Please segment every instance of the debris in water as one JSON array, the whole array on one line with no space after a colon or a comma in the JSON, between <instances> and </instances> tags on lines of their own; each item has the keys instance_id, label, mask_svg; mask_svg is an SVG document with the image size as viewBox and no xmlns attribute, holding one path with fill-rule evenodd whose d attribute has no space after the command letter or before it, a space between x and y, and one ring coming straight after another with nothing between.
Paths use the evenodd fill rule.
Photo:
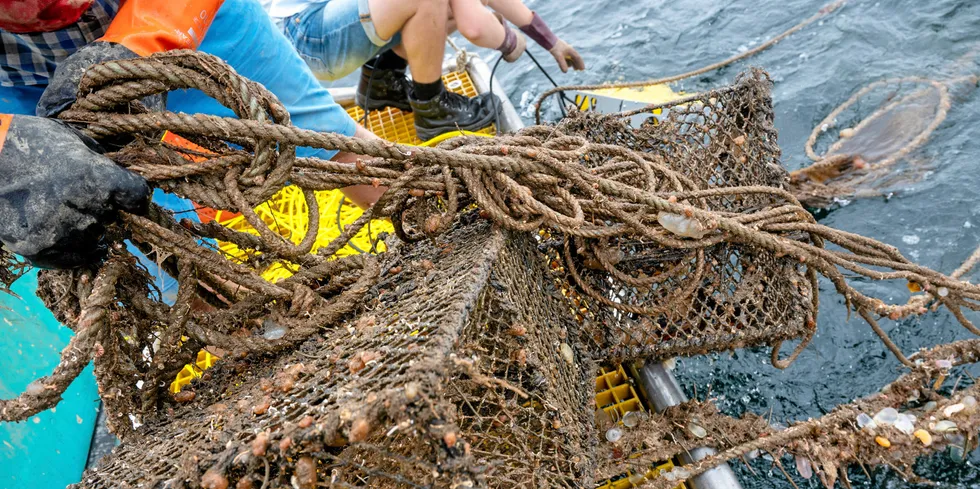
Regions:
<instances>
[{"instance_id":1,"label":"debris in water","mask_svg":"<svg viewBox=\"0 0 980 489\"><path fill-rule=\"evenodd\" d=\"M658 222L666 229L670 232L677 235L697 239L702 238L708 231L704 225L696 219L665 212L658 213Z\"/></svg>"},{"instance_id":2,"label":"debris in water","mask_svg":"<svg viewBox=\"0 0 980 489\"><path fill-rule=\"evenodd\" d=\"M613 427L606 431L605 436L606 440L611 443L615 443L619 441L623 436L623 432L619 428Z\"/></svg>"},{"instance_id":3,"label":"debris in water","mask_svg":"<svg viewBox=\"0 0 980 489\"><path fill-rule=\"evenodd\" d=\"M947 420L942 420L930 425L930 429L937 433L944 433L953 432L957 430L957 426L954 422Z\"/></svg>"},{"instance_id":4,"label":"debris in water","mask_svg":"<svg viewBox=\"0 0 980 489\"><path fill-rule=\"evenodd\" d=\"M923 407L923 411L928 412L936 409L938 405L936 401L928 401Z\"/></svg>"},{"instance_id":5,"label":"debris in water","mask_svg":"<svg viewBox=\"0 0 980 489\"><path fill-rule=\"evenodd\" d=\"M945 287L942 287L938 288L937 293L940 297L947 297L949 293L949 290Z\"/></svg>"},{"instance_id":6,"label":"debris in water","mask_svg":"<svg viewBox=\"0 0 980 489\"><path fill-rule=\"evenodd\" d=\"M695 437L700 438L704 438L707 436L707 432L704 428L697 424L693 423L688 423L688 429Z\"/></svg>"},{"instance_id":7,"label":"debris in water","mask_svg":"<svg viewBox=\"0 0 980 489\"><path fill-rule=\"evenodd\" d=\"M801 477L805 479L809 479L813 476L812 465L809 459L805 457L799 456L795 457L796 466L797 470Z\"/></svg>"},{"instance_id":8,"label":"debris in water","mask_svg":"<svg viewBox=\"0 0 980 489\"><path fill-rule=\"evenodd\" d=\"M871 417L864 413L860 413L857 417L856 422L857 420L858 427L862 429L866 428L871 429L875 428L877 426L875 422Z\"/></svg>"},{"instance_id":9,"label":"debris in water","mask_svg":"<svg viewBox=\"0 0 980 489\"><path fill-rule=\"evenodd\" d=\"M632 473L628 478L628 480L632 485L637 486L643 483L646 478L643 474L637 473Z\"/></svg>"},{"instance_id":10,"label":"debris in water","mask_svg":"<svg viewBox=\"0 0 980 489\"><path fill-rule=\"evenodd\" d=\"M876 413L873 419L876 423L880 425L892 425L899 419L899 414L897 410L891 407L887 407Z\"/></svg>"},{"instance_id":11,"label":"debris in water","mask_svg":"<svg viewBox=\"0 0 980 489\"><path fill-rule=\"evenodd\" d=\"M277 340L283 338L288 331L288 327L282 326L275 322L267 319L263 323L263 338L269 340Z\"/></svg>"},{"instance_id":12,"label":"debris in water","mask_svg":"<svg viewBox=\"0 0 980 489\"><path fill-rule=\"evenodd\" d=\"M928 431L921 429L914 431L913 435L925 446L930 446L932 442L932 437Z\"/></svg>"},{"instance_id":13,"label":"debris in water","mask_svg":"<svg viewBox=\"0 0 980 489\"><path fill-rule=\"evenodd\" d=\"M948 406L943 409L943 414L948 417L952 416L957 413L964 410L965 408L964 404L959 403Z\"/></svg>"}]
</instances>

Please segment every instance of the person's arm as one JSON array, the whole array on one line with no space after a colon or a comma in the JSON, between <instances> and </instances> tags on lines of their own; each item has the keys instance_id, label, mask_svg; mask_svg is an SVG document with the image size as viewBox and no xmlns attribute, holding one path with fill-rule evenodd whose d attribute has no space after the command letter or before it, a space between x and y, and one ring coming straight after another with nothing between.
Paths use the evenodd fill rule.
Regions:
<instances>
[{"instance_id":1,"label":"person's arm","mask_svg":"<svg viewBox=\"0 0 980 489\"><path fill-rule=\"evenodd\" d=\"M362 209L366 209L372 206L388 188L381 186L377 187L370 185L357 185L343 188L341 190L350 201ZM360 159L366 159L363 155L351 154L353 153L340 152L332 158L332 161L344 163L355 163ZM359 124L357 124L353 137L367 139L380 140L381 138Z\"/></svg>"},{"instance_id":2,"label":"person's arm","mask_svg":"<svg viewBox=\"0 0 980 489\"><path fill-rule=\"evenodd\" d=\"M540 16L526 7L521 0L489 0L489 6L520 28L520 30L552 55L563 72L567 72L570 67L576 70L585 70L585 65L583 59L573 47L554 34Z\"/></svg>"},{"instance_id":3,"label":"person's arm","mask_svg":"<svg viewBox=\"0 0 980 489\"><path fill-rule=\"evenodd\" d=\"M127 0L122 6L102 38L84 46L59 64L36 109L37 116L0 114L0 169L8 179L0 191L0 239L6 247L37 266L49 268L70 268L97 261L106 255L106 246L103 237L105 225L115 219L118 212L146 213L150 198L150 188L143 178L120 167L104 156L98 143L84 136L67 124L51 119L74 103L82 75L89 66L108 61L133 58L167 50L197 48L223 0ZM162 96L143 100L149 105L162 107Z\"/></svg>"},{"instance_id":4,"label":"person's arm","mask_svg":"<svg viewBox=\"0 0 980 489\"><path fill-rule=\"evenodd\" d=\"M119 210L135 213L146 213L150 198L150 188L143 178L120 167L103 155L100 146L66 124L55 120L36 116L0 114L0 171L4 176L4 182L0 189L0 240L7 249L22 256L33 265L44 268L71 268L95 262L105 257L108 249L103 239L106 224L114 221Z\"/></svg>"},{"instance_id":5,"label":"person's arm","mask_svg":"<svg viewBox=\"0 0 980 489\"><path fill-rule=\"evenodd\" d=\"M176 49L197 49L224 0L127 0L123 4L102 38L84 46L59 64L50 84L45 90L38 104L37 116L54 117L74 103L81 77L85 70L92 65L115 60L133 58Z\"/></svg>"},{"instance_id":6,"label":"person's arm","mask_svg":"<svg viewBox=\"0 0 980 489\"><path fill-rule=\"evenodd\" d=\"M153 53L179 49L195 49L199 46L224 0L127 0L123 4L100 41L121 44L140 56L146 56Z\"/></svg>"},{"instance_id":7,"label":"person's arm","mask_svg":"<svg viewBox=\"0 0 980 489\"><path fill-rule=\"evenodd\" d=\"M532 22L533 16L533 12L524 4L522 0L489 0L488 6L503 16L508 21L517 26L527 26Z\"/></svg>"},{"instance_id":8,"label":"person's arm","mask_svg":"<svg viewBox=\"0 0 980 489\"><path fill-rule=\"evenodd\" d=\"M474 44L500 51L505 61L514 62L522 55L526 48L526 42L523 36L516 30L505 25L505 21L500 13L495 13L484 6L480 0L450 0L453 8L453 22L460 33ZM531 15L529 9L527 15Z\"/></svg>"}]
</instances>

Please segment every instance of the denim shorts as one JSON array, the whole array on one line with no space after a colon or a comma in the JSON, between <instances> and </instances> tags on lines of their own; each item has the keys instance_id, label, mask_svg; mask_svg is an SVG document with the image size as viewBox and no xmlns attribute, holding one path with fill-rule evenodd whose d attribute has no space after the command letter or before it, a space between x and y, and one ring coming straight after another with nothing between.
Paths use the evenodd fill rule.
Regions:
<instances>
[{"instance_id":1,"label":"denim shorts","mask_svg":"<svg viewBox=\"0 0 980 489\"><path fill-rule=\"evenodd\" d=\"M377 33L371 17L367 0L329 0L309 7L302 12L283 19L282 24L285 35L290 39L299 53L318 77L330 80L336 80L353 72L377 54L401 43L400 33L396 33L390 40L381 39Z\"/></svg>"}]
</instances>

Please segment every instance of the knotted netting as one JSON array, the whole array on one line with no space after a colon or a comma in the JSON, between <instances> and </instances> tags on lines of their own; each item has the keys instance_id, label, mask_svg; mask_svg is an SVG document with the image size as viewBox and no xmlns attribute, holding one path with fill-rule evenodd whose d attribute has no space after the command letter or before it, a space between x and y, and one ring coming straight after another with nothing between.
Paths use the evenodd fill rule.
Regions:
<instances>
[{"instance_id":1,"label":"knotted netting","mask_svg":"<svg viewBox=\"0 0 980 489\"><path fill-rule=\"evenodd\" d=\"M78 103L61 116L97 139L122 146L109 157L161 187L205 206L241 213L250 232L184 221L155 206L147 216L125 215L107 238L116 244L106 262L93 269L42 273L42 294L59 319L77 331L58 368L15 399L0 401L2 420L19 420L54 405L66 386L92 358L111 427L125 442L83 479L81 487L515 487L592 487L595 481L642 461L666 459L694 444L716 443L735 455L766 429L691 405L682 412L653 415L614 451L599 442L593 395L597 362L696 354L755 345L772 345L774 366L786 367L814 333L818 275L825 276L903 362L917 371L912 383L936 372L904 356L879 329L876 317L921 314L929 303L946 306L971 332L976 330L961 310L979 308L980 288L914 264L886 244L819 225L784 187L767 76L757 69L740 76L732 85L633 113L610 116L579 114L555 126L537 126L498 138L459 137L434 148L417 148L297 129L273 95L206 54L177 52L98 65L85 74ZM317 192L352 185L387 186L385 195L337 238L311 254L319 233ZM238 119L147 111L138 101L148 95L186 88L199 89L234 110ZM253 209L290 184L307 196L305 235L284 236ZM849 276L914 281L925 291L920 302L890 305L851 286ZM334 256L350 239L376 218L391 218L395 235L383 255ZM200 381L173 397L165 391L170 379L204 347L220 349L223 360ZM123 240L131 241L178 280L177 302L166 304ZM695 414L712 439L677 437L662 422ZM363 155L351 164L294 156L298 145ZM811 440L819 427L846 428L840 418L789 432ZM852 451L821 464L835 467L871 456ZM161 141L160 131L171 131L194 143L192 148ZM272 283L261 277L272 266L292 273ZM703 464L664 480L671 485L708 466ZM649 113L646 124L632 129L624 120ZM781 358L780 345L798 339L794 352ZM232 243L239 253L223 255L221 243ZM975 361L968 347L962 361Z\"/></svg>"}]
</instances>

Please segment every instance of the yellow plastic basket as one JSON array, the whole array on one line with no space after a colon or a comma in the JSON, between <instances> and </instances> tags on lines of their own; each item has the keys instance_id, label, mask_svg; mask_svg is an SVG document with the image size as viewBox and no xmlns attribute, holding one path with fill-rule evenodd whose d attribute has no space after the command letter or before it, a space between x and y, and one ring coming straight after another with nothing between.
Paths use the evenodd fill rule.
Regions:
<instances>
[{"instance_id":1,"label":"yellow plastic basket","mask_svg":"<svg viewBox=\"0 0 980 489\"><path fill-rule=\"evenodd\" d=\"M385 109L372 111L365 120L363 111L360 107L354 106L347 109L348 114L355 120L362 123L365 127L380 137L392 142L411 145L433 145L447 138L460 134L454 132L424 143L417 137L412 113L404 112L399 109L390 107ZM443 82L450 91L469 97L475 97L478 93L467 72L451 72L443 76ZM491 126L475 132L476 134L495 135L496 131L495 127Z\"/></svg>"},{"instance_id":2,"label":"yellow plastic basket","mask_svg":"<svg viewBox=\"0 0 980 489\"><path fill-rule=\"evenodd\" d=\"M610 419L620 423L626 413L634 411L646 411L626 372L621 365L614 369L601 367L595 382L595 397L596 407L604 411ZM631 470L612 478L597 483L597 489L629 489L637 487L644 481L658 477L660 473L674 468L674 462L668 461L652 465L642 478L636 476L637 472ZM686 485L681 483L674 489L686 489Z\"/></svg>"}]
</instances>

